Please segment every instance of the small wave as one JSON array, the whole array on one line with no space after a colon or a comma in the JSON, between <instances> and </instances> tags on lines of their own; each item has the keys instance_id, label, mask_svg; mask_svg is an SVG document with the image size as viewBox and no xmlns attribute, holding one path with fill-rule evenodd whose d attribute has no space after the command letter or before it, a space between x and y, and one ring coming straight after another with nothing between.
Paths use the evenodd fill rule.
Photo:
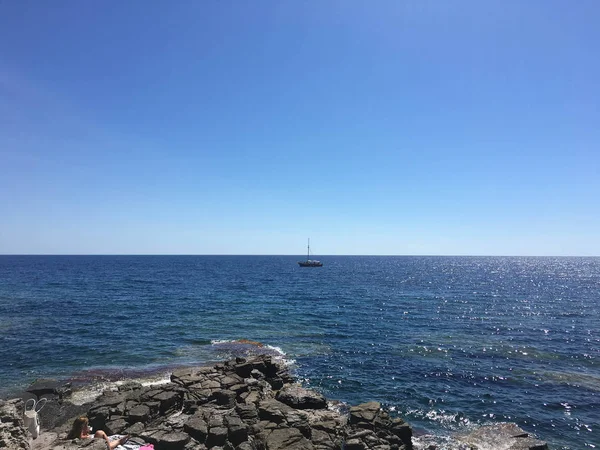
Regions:
<instances>
[{"instance_id":1,"label":"small wave","mask_svg":"<svg viewBox=\"0 0 600 450\"><path fill-rule=\"evenodd\" d=\"M462 430L471 428L473 425L469 419L461 412L450 412L443 410L430 409L430 410L415 409L411 410L410 409L405 411L405 416L410 417L411 416L418 419L434 422L449 430Z\"/></svg>"},{"instance_id":2,"label":"small wave","mask_svg":"<svg viewBox=\"0 0 600 450\"><path fill-rule=\"evenodd\" d=\"M214 340L210 343L219 350L229 353L233 356L269 355L273 357L278 361L287 366L293 365L295 360L287 358L287 354L279 347L259 342L246 339L239 339L235 340Z\"/></svg>"}]
</instances>

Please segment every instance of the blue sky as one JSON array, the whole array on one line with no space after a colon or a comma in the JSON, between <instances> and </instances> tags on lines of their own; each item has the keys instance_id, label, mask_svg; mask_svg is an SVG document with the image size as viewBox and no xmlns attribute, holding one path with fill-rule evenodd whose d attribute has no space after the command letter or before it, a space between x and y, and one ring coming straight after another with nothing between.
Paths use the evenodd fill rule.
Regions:
<instances>
[{"instance_id":1,"label":"blue sky","mask_svg":"<svg viewBox=\"0 0 600 450\"><path fill-rule=\"evenodd\" d=\"M600 3L596 1L266 1L163 1L89 2L59 0L51 2L0 2L0 253L187 254L303 254L308 236L316 254L600 255Z\"/></svg>"}]
</instances>

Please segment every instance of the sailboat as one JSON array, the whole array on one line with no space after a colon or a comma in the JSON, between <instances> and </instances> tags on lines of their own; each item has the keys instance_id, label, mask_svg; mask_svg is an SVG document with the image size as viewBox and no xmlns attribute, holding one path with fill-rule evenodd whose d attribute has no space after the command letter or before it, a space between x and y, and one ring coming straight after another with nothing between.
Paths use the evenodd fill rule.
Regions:
<instances>
[{"instance_id":1,"label":"sailboat","mask_svg":"<svg viewBox=\"0 0 600 450\"><path fill-rule=\"evenodd\" d=\"M300 267L322 267L323 263L317 260L311 260L310 257L310 237L308 240L307 256L307 260L303 261L299 261L298 263Z\"/></svg>"}]
</instances>

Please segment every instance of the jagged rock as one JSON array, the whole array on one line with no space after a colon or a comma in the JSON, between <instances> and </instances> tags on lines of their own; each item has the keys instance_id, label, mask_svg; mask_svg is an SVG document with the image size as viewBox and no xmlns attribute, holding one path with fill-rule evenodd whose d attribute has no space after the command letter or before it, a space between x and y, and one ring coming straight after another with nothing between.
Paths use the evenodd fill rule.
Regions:
<instances>
[{"instance_id":1,"label":"jagged rock","mask_svg":"<svg viewBox=\"0 0 600 450\"><path fill-rule=\"evenodd\" d=\"M172 409L181 407L183 400L183 396L180 392L174 391L164 391L153 397L153 399L160 402L160 408L161 414Z\"/></svg>"},{"instance_id":2,"label":"jagged rock","mask_svg":"<svg viewBox=\"0 0 600 450\"><path fill-rule=\"evenodd\" d=\"M251 373L254 368L251 362L244 362L243 363L237 364L235 370L237 375L238 375L243 378L250 378Z\"/></svg>"},{"instance_id":3,"label":"jagged rock","mask_svg":"<svg viewBox=\"0 0 600 450\"><path fill-rule=\"evenodd\" d=\"M71 392L71 383L64 383L54 379L38 379L25 390L32 394L33 394L39 398L45 395L55 395L61 398L70 394Z\"/></svg>"},{"instance_id":4,"label":"jagged rock","mask_svg":"<svg viewBox=\"0 0 600 450\"><path fill-rule=\"evenodd\" d=\"M350 408L350 413L349 420L350 424L367 424L372 425L374 420L381 408L380 402L375 402L373 401L354 406Z\"/></svg>"},{"instance_id":5,"label":"jagged rock","mask_svg":"<svg viewBox=\"0 0 600 450\"><path fill-rule=\"evenodd\" d=\"M230 374L224 377L223 377L221 381L221 385L226 389L230 389L232 386L237 385L243 384L243 378L235 374Z\"/></svg>"},{"instance_id":6,"label":"jagged rock","mask_svg":"<svg viewBox=\"0 0 600 450\"><path fill-rule=\"evenodd\" d=\"M201 415L195 414L194 416L190 417L184 425L184 431L187 433L193 438L199 442L204 443L208 434L208 426L205 420Z\"/></svg>"},{"instance_id":7,"label":"jagged rock","mask_svg":"<svg viewBox=\"0 0 600 450\"><path fill-rule=\"evenodd\" d=\"M224 424L226 425L228 432L228 440L234 445L238 445L247 440L248 438L248 427L239 417L235 416L225 416L224 419Z\"/></svg>"},{"instance_id":8,"label":"jagged rock","mask_svg":"<svg viewBox=\"0 0 600 450\"><path fill-rule=\"evenodd\" d=\"M131 423L141 422L146 423L149 418L151 413L150 409L147 405L143 404L139 404L128 411L128 421Z\"/></svg>"},{"instance_id":9,"label":"jagged rock","mask_svg":"<svg viewBox=\"0 0 600 450\"><path fill-rule=\"evenodd\" d=\"M201 390L210 390L219 389L221 388L221 384L218 380L208 379L207 379L202 380L202 381L191 386L192 389Z\"/></svg>"},{"instance_id":10,"label":"jagged rock","mask_svg":"<svg viewBox=\"0 0 600 450\"><path fill-rule=\"evenodd\" d=\"M237 404L236 409L237 413L244 422L252 424L258 422L258 411L257 407L253 404Z\"/></svg>"},{"instance_id":11,"label":"jagged rock","mask_svg":"<svg viewBox=\"0 0 600 450\"><path fill-rule=\"evenodd\" d=\"M246 393L240 395L240 397L244 403L249 404L258 404L258 403L263 397L263 396L260 391L253 390Z\"/></svg>"},{"instance_id":12,"label":"jagged rock","mask_svg":"<svg viewBox=\"0 0 600 450\"><path fill-rule=\"evenodd\" d=\"M169 429L173 429L182 430L185 424L191 416L187 414L183 414L182 412L176 412L166 417L166 419L162 422L164 426L168 427Z\"/></svg>"},{"instance_id":13,"label":"jagged rock","mask_svg":"<svg viewBox=\"0 0 600 450\"><path fill-rule=\"evenodd\" d=\"M197 442L193 439L191 439L186 445L183 450L207 450L207 447L202 443Z\"/></svg>"},{"instance_id":14,"label":"jagged rock","mask_svg":"<svg viewBox=\"0 0 600 450\"><path fill-rule=\"evenodd\" d=\"M155 401L154 397L162 393L164 391L161 389L159 389L151 387L147 387L143 389L142 390L140 396L140 402L144 402Z\"/></svg>"},{"instance_id":15,"label":"jagged rock","mask_svg":"<svg viewBox=\"0 0 600 450\"><path fill-rule=\"evenodd\" d=\"M54 395L53 398L49 399L38 415L38 418L40 422L41 429L46 430L54 429L65 425L65 422L68 422L68 427L70 428L72 418L84 415L86 414L91 405L89 404L79 405L75 405L66 400L61 399Z\"/></svg>"},{"instance_id":16,"label":"jagged rock","mask_svg":"<svg viewBox=\"0 0 600 450\"><path fill-rule=\"evenodd\" d=\"M85 406L92 426L112 434L129 434L155 445L156 450L289 450L412 450L412 428L400 418L393 418L376 402L368 402L348 409L337 407L328 410L326 399L321 395L291 382L293 377L268 357L253 357L200 368L175 370L170 384L143 388L137 383L126 383L116 391L106 392L91 404ZM482 430L463 437L473 449L488 448L507 450L535 450L546 449L546 444L530 436L519 437L523 432L512 424L505 424L504 431L507 437L499 445L499 432ZM76 450L77 443L55 439L54 446L48 445L36 450ZM57 414L72 413L72 409L63 409L62 402L54 399ZM89 439L84 445L91 445L94 440L103 445L103 441ZM25 447L13 447L20 450L31 450ZM5 425L3 419L0 424L0 432ZM68 417L70 423L75 414Z\"/></svg>"},{"instance_id":17,"label":"jagged rock","mask_svg":"<svg viewBox=\"0 0 600 450\"><path fill-rule=\"evenodd\" d=\"M285 418L287 414L291 411L291 407L275 399L267 399L260 402L258 408L260 420L266 420L271 422L278 423L282 422Z\"/></svg>"},{"instance_id":18,"label":"jagged rock","mask_svg":"<svg viewBox=\"0 0 600 450\"><path fill-rule=\"evenodd\" d=\"M88 411L88 417L90 425L96 430L104 428L106 423L110 418L110 408L107 406L100 405L96 405Z\"/></svg>"},{"instance_id":19,"label":"jagged rock","mask_svg":"<svg viewBox=\"0 0 600 450\"><path fill-rule=\"evenodd\" d=\"M96 401L93 406L97 408L103 406L114 407L131 399L135 398L136 394L132 391L118 392L109 391L105 391Z\"/></svg>"},{"instance_id":20,"label":"jagged rock","mask_svg":"<svg viewBox=\"0 0 600 450\"><path fill-rule=\"evenodd\" d=\"M412 448L412 429L409 424L405 423L401 418L397 418L392 421L391 432L398 437L407 448Z\"/></svg>"},{"instance_id":21,"label":"jagged rock","mask_svg":"<svg viewBox=\"0 0 600 450\"><path fill-rule=\"evenodd\" d=\"M276 396L276 399L294 408L301 409L321 409L326 408L327 404L325 398L320 394L297 385L292 386L288 386L279 391Z\"/></svg>"},{"instance_id":22,"label":"jagged rock","mask_svg":"<svg viewBox=\"0 0 600 450\"><path fill-rule=\"evenodd\" d=\"M529 434L513 423L500 423L487 426L483 426L468 434L457 434L455 438L467 445L473 450L487 449L490 448L501 450L547 450L548 447L546 443Z\"/></svg>"},{"instance_id":23,"label":"jagged rock","mask_svg":"<svg viewBox=\"0 0 600 450\"><path fill-rule=\"evenodd\" d=\"M224 427L224 418L221 414L216 414L213 412L208 418L208 424L209 428ZM208 414L204 416L208 416Z\"/></svg>"},{"instance_id":24,"label":"jagged rock","mask_svg":"<svg viewBox=\"0 0 600 450\"><path fill-rule=\"evenodd\" d=\"M206 444L209 448L217 446L223 446L226 442L228 434L227 428L223 427L215 427L209 429L208 435L206 439Z\"/></svg>"},{"instance_id":25,"label":"jagged rock","mask_svg":"<svg viewBox=\"0 0 600 450\"><path fill-rule=\"evenodd\" d=\"M213 393L212 397L215 401L217 405L220 405L226 408L232 408L235 406L235 402L238 395L233 391L227 390L220 390Z\"/></svg>"},{"instance_id":26,"label":"jagged rock","mask_svg":"<svg viewBox=\"0 0 600 450\"><path fill-rule=\"evenodd\" d=\"M30 435L23 422L22 415L24 408L24 402L20 399L4 401L0 400L0 446L9 449L17 449L30 450Z\"/></svg>"},{"instance_id":27,"label":"jagged rock","mask_svg":"<svg viewBox=\"0 0 600 450\"><path fill-rule=\"evenodd\" d=\"M156 440L156 447L161 450L182 450L190 440L190 436L183 432L164 432L154 436Z\"/></svg>"},{"instance_id":28,"label":"jagged rock","mask_svg":"<svg viewBox=\"0 0 600 450\"><path fill-rule=\"evenodd\" d=\"M328 433L324 431L320 430L312 429L311 440L317 449L338 449L342 447L338 440L334 438Z\"/></svg>"},{"instance_id":29,"label":"jagged rock","mask_svg":"<svg viewBox=\"0 0 600 450\"><path fill-rule=\"evenodd\" d=\"M185 386L189 386L193 384L199 383L205 379L206 379L208 375L216 374L218 372L212 367L205 367L187 368L174 370L171 376L171 381L177 384Z\"/></svg>"},{"instance_id":30,"label":"jagged rock","mask_svg":"<svg viewBox=\"0 0 600 450\"><path fill-rule=\"evenodd\" d=\"M298 429L307 439L311 439L312 431L308 420L307 415L304 411L292 409L286 413L285 418L285 423L290 427Z\"/></svg>"},{"instance_id":31,"label":"jagged rock","mask_svg":"<svg viewBox=\"0 0 600 450\"><path fill-rule=\"evenodd\" d=\"M361 440L357 439L350 439L345 442L344 449L347 450L364 450L367 448L366 446Z\"/></svg>"},{"instance_id":32,"label":"jagged rock","mask_svg":"<svg viewBox=\"0 0 600 450\"><path fill-rule=\"evenodd\" d=\"M267 437L265 444L266 450L281 450L285 449L290 450L309 450L314 449L314 445L302 435L300 431L294 428L279 428L270 432Z\"/></svg>"},{"instance_id":33,"label":"jagged rock","mask_svg":"<svg viewBox=\"0 0 600 450\"><path fill-rule=\"evenodd\" d=\"M235 447L235 450L254 450L257 448L251 444L253 443L248 442L244 442Z\"/></svg>"},{"instance_id":34,"label":"jagged rock","mask_svg":"<svg viewBox=\"0 0 600 450\"><path fill-rule=\"evenodd\" d=\"M119 418L117 419L108 421L105 426L104 430L108 435L121 434L129 425L127 421L123 418Z\"/></svg>"},{"instance_id":35,"label":"jagged rock","mask_svg":"<svg viewBox=\"0 0 600 450\"><path fill-rule=\"evenodd\" d=\"M135 423L124 430L123 429L123 434L135 436L137 436L144 432L144 424L140 422Z\"/></svg>"},{"instance_id":36,"label":"jagged rock","mask_svg":"<svg viewBox=\"0 0 600 450\"><path fill-rule=\"evenodd\" d=\"M124 392L129 391L142 389L142 384L138 382L132 381L126 381L126 382L119 386L118 389L120 392Z\"/></svg>"},{"instance_id":37,"label":"jagged rock","mask_svg":"<svg viewBox=\"0 0 600 450\"><path fill-rule=\"evenodd\" d=\"M273 390L279 390L283 388L285 383L284 384L284 380L280 377L272 377L274 378L270 378L267 380L271 386Z\"/></svg>"}]
</instances>

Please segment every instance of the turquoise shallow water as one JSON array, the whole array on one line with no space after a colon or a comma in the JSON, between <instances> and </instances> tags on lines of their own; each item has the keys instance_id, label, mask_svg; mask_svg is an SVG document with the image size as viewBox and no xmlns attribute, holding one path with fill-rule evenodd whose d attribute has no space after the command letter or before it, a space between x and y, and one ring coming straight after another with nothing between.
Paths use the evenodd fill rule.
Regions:
<instances>
[{"instance_id":1,"label":"turquoise shallow water","mask_svg":"<svg viewBox=\"0 0 600 450\"><path fill-rule=\"evenodd\" d=\"M403 416L420 431L446 434L495 421L513 421L558 447L574 449L600 447L600 331L600 258L424 257L321 257L324 268L299 268L295 262L303 257L277 256L0 256L0 396L10 396L38 377L89 379L99 376L128 376L184 364L193 364L229 357L237 350L221 342L243 338L261 342L283 353L301 379L330 397L353 403L377 399Z\"/></svg>"}]
</instances>

